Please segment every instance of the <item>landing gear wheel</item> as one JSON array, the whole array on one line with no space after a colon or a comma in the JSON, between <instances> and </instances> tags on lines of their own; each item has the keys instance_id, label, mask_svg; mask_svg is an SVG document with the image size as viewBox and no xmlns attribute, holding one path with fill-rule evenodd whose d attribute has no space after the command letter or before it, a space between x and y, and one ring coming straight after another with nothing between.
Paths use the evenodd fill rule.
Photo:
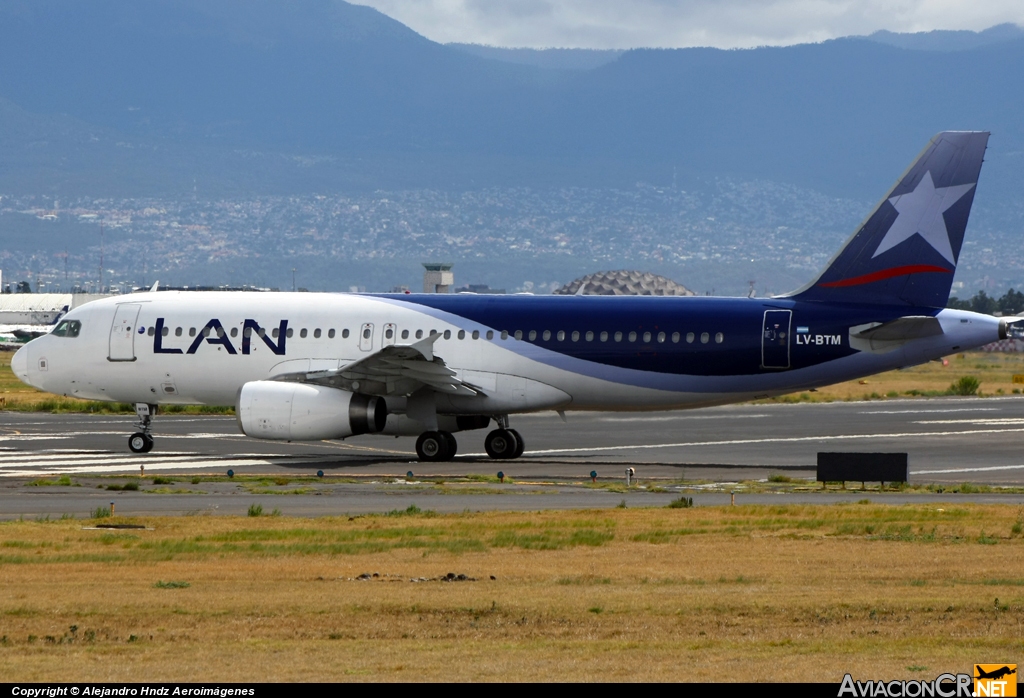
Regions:
<instances>
[{"instance_id":1,"label":"landing gear wheel","mask_svg":"<svg viewBox=\"0 0 1024 698\"><path fill-rule=\"evenodd\" d=\"M128 444L130 450L134 453L147 453L153 449L154 441L151 436L143 432L137 432L129 437Z\"/></svg>"},{"instance_id":2,"label":"landing gear wheel","mask_svg":"<svg viewBox=\"0 0 1024 698\"><path fill-rule=\"evenodd\" d=\"M436 462L445 460L448 452L448 440L444 437L442 432L428 431L421 434L417 440L416 447L417 455L420 461L429 462Z\"/></svg>"},{"instance_id":3,"label":"landing gear wheel","mask_svg":"<svg viewBox=\"0 0 1024 698\"><path fill-rule=\"evenodd\" d=\"M517 447L514 453L511 457L512 459L516 459L523 455L525 448L525 441L518 431L514 429L507 430L514 436L517 442Z\"/></svg>"},{"instance_id":4,"label":"landing gear wheel","mask_svg":"<svg viewBox=\"0 0 1024 698\"><path fill-rule=\"evenodd\" d=\"M456 438L449 432L442 431L438 433L442 436L446 443L446 451L444 460L453 460L455 455L456 455L458 446Z\"/></svg>"},{"instance_id":5,"label":"landing gear wheel","mask_svg":"<svg viewBox=\"0 0 1024 698\"><path fill-rule=\"evenodd\" d=\"M498 429L489 433L485 439L485 449L489 456L494 459L513 459L519 447L519 441L516 437L515 432L511 430Z\"/></svg>"}]
</instances>

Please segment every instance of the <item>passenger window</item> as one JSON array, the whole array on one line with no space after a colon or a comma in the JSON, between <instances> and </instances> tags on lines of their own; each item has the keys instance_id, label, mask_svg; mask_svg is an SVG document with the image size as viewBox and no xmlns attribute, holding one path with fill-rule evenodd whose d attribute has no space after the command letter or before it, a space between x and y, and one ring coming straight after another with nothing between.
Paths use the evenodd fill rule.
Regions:
<instances>
[{"instance_id":1,"label":"passenger window","mask_svg":"<svg viewBox=\"0 0 1024 698\"><path fill-rule=\"evenodd\" d=\"M677 344L680 340L680 333L675 331L672 335L672 342Z\"/></svg>"},{"instance_id":2,"label":"passenger window","mask_svg":"<svg viewBox=\"0 0 1024 698\"><path fill-rule=\"evenodd\" d=\"M479 339L480 335L480 334L479 330L474 330L472 333L472 339L477 340Z\"/></svg>"},{"instance_id":3,"label":"passenger window","mask_svg":"<svg viewBox=\"0 0 1024 698\"><path fill-rule=\"evenodd\" d=\"M271 333L273 338L278 338L279 336L279 328L274 328Z\"/></svg>"},{"instance_id":4,"label":"passenger window","mask_svg":"<svg viewBox=\"0 0 1024 698\"><path fill-rule=\"evenodd\" d=\"M196 336L196 328L192 327L193 328L189 328L189 336L192 337ZM276 337L276 329L275 332L274 336Z\"/></svg>"},{"instance_id":5,"label":"passenger window","mask_svg":"<svg viewBox=\"0 0 1024 698\"><path fill-rule=\"evenodd\" d=\"M689 343L693 343L694 339L695 336L693 332L689 332L686 336L686 342Z\"/></svg>"},{"instance_id":6,"label":"passenger window","mask_svg":"<svg viewBox=\"0 0 1024 698\"><path fill-rule=\"evenodd\" d=\"M423 335L423 330L420 329L416 331L415 336L417 339L421 339Z\"/></svg>"},{"instance_id":7,"label":"passenger window","mask_svg":"<svg viewBox=\"0 0 1024 698\"><path fill-rule=\"evenodd\" d=\"M609 336L607 331L602 331L599 336L601 342L605 342L607 341Z\"/></svg>"},{"instance_id":8,"label":"passenger window","mask_svg":"<svg viewBox=\"0 0 1024 698\"><path fill-rule=\"evenodd\" d=\"M645 332L643 335L643 341L648 344L651 340L652 336L650 332Z\"/></svg>"},{"instance_id":9,"label":"passenger window","mask_svg":"<svg viewBox=\"0 0 1024 698\"><path fill-rule=\"evenodd\" d=\"M594 333L591 331L587 331L585 337L586 341L591 342L589 341L593 341L594 337Z\"/></svg>"},{"instance_id":10,"label":"passenger window","mask_svg":"<svg viewBox=\"0 0 1024 698\"><path fill-rule=\"evenodd\" d=\"M549 330L545 330L542 335L542 339L545 341L549 341L551 337L551 333Z\"/></svg>"},{"instance_id":11,"label":"passenger window","mask_svg":"<svg viewBox=\"0 0 1024 698\"><path fill-rule=\"evenodd\" d=\"M370 339L372 333L370 328L368 327L363 329L362 336L365 339Z\"/></svg>"},{"instance_id":12,"label":"passenger window","mask_svg":"<svg viewBox=\"0 0 1024 698\"><path fill-rule=\"evenodd\" d=\"M566 335L565 331L558 331L556 337L558 341L564 341Z\"/></svg>"},{"instance_id":13,"label":"passenger window","mask_svg":"<svg viewBox=\"0 0 1024 698\"><path fill-rule=\"evenodd\" d=\"M409 331L407 330L402 330L401 334L401 338L404 340L409 338Z\"/></svg>"},{"instance_id":14,"label":"passenger window","mask_svg":"<svg viewBox=\"0 0 1024 698\"><path fill-rule=\"evenodd\" d=\"M501 340L507 340L509 334L507 330L503 330L500 335Z\"/></svg>"},{"instance_id":15,"label":"passenger window","mask_svg":"<svg viewBox=\"0 0 1024 698\"><path fill-rule=\"evenodd\" d=\"M250 327L245 327L243 331L243 337L247 337L245 338L251 337L252 332L252 328Z\"/></svg>"},{"instance_id":16,"label":"passenger window","mask_svg":"<svg viewBox=\"0 0 1024 698\"><path fill-rule=\"evenodd\" d=\"M705 332L703 334L702 332L700 339L702 344L704 344L708 343L709 339L709 333Z\"/></svg>"},{"instance_id":17,"label":"passenger window","mask_svg":"<svg viewBox=\"0 0 1024 698\"><path fill-rule=\"evenodd\" d=\"M314 338L320 339L321 335L321 329L318 328L314 330Z\"/></svg>"},{"instance_id":18,"label":"passenger window","mask_svg":"<svg viewBox=\"0 0 1024 698\"><path fill-rule=\"evenodd\" d=\"M635 332L630 332L628 336L628 340L631 342L635 342L637 338L637 333Z\"/></svg>"},{"instance_id":19,"label":"passenger window","mask_svg":"<svg viewBox=\"0 0 1024 698\"><path fill-rule=\"evenodd\" d=\"M458 335L457 335L459 340L461 340L465 339L466 334L464 330L459 330Z\"/></svg>"},{"instance_id":20,"label":"passenger window","mask_svg":"<svg viewBox=\"0 0 1024 698\"><path fill-rule=\"evenodd\" d=\"M657 337L657 341L660 343L664 343L666 340L666 334L663 332L659 332L658 336Z\"/></svg>"},{"instance_id":21,"label":"passenger window","mask_svg":"<svg viewBox=\"0 0 1024 698\"><path fill-rule=\"evenodd\" d=\"M151 325L148 329L147 335L151 337L155 335L155 328Z\"/></svg>"},{"instance_id":22,"label":"passenger window","mask_svg":"<svg viewBox=\"0 0 1024 698\"><path fill-rule=\"evenodd\" d=\"M433 336L439 334L438 330L434 329L431 329L429 332L429 336Z\"/></svg>"},{"instance_id":23,"label":"passenger window","mask_svg":"<svg viewBox=\"0 0 1024 698\"><path fill-rule=\"evenodd\" d=\"M161 332L161 336L165 337L169 336L169 328L165 326L166 327L163 327Z\"/></svg>"},{"instance_id":24,"label":"passenger window","mask_svg":"<svg viewBox=\"0 0 1024 698\"><path fill-rule=\"evenodd\" d=\"M175 336L178 337L182 336L183 332L183 330L180 326L175 329Z\"/></svg>"},{"instance_id":25,"label":"passenger window","mask_svg":"<svg viewBox=\"0 0 1024 698\"><path fill-rule=\"evenodd\" d=\"M350 336L350 332L347 328L342 330L342 339L346 339Z\"/></svg>"},{"instance_id":26,"label":"passenger window","mask_svg":"<svg viewBox=\"0 0 1024 698\"><path fill-rule=\"evenodd\" d=\"M443 336L444 340L449 340L451 337L451 331L449 330L445 330Z\"/></svg>"},{"instance_id":27,"label":"passenger window","mask_svg":"<svg viewBox=\"0 0 1024 698\"><path fill-rule=\"evenodd\" d=\"M516 330L514 334L515 339L517 340L521 340L523 336L523 334L521 330Z\"/></svg>"},{"instance_id":28,"label":"passenger window","mask_svg":"<svg viewBox=\"0 0 1024 698\"><path fill-rule=\"evenodd\" d=\"M532 329L529 333L529 340L531 341L535 341L537 336L537 331Z\"/></svg>"},{"instance_id":29,"label":"passenger window","mask_svg":"<svg viewBox=\"0 0 1024 698\"><path fill-rule=\"evenodd\" d=\"M335 338L336 334L335 329L332 328L328 330L328 338L331 339Z\"/></svg>"},{"instance_id":30,"label":"passenger window","mask_svg":"<svg viewBox=\"0 0 1024 698\"><path fill-rule=\"evenodd\" d=\"M488 340L492 340L494 336L494 332L492 330L488 330L486 334L486 339Z\"/></svg>"},{"instance_id":31,"label":"passenger window","mask_svg":"<svg viewBox=\"0 0 1024 698\"><path fill-rule=\"evenodd\" d=\"M257 331L258 336L261 338L265 338L266 334L266 332L265 328L259 328ZM273 336L277 338L277 330L274 330Z\"/></svg>"},{"instance_id":32,"label":"passenger window","mask_svg":"<svg viewBox=\"0 0 1024 698\"><path fill-rule=\"evenodd\" d=\"M622 332L615 332L614 335L614 341L617 342L621 342L623 337L623 336Z\"/></svg>"},{"instance_id":33,"label":"passenger window","mask_svg":"<svg viewBox=\"0 0 1024 698\"><path fill-rule=\"evenodd\" d=\"M208 326L203 328L202 332L202 336L207 338L211 335L212 331L210 327Z\"/></svg>"},{"instance_id":34,"label":"passenger window","mask_svg":"<svg viewBox=\"0 0 1024 698\"><path fill-rule=\"evenodd\" d=\"M306 338L308 333L306 328L304 328L300 330L300 338Z\"/></svg>"},{"instance_id":35,"label":"passenger window","mask_svg":"<svg viewBox=\"0 0 1024 698\"><path fill-rule=\"evenodd\" d=\"M231 337L233 337L233 338L238 336L238 329L237 327L233 327L230 332Z\"/></svg>"},{"instance_id":36,"label":"passenger window","mask_svg":"<svg viewBox=\"0 0 1024 698\"><path fill-rule=\"evenodd\" d=\"M294 334L294 329L292 328L288 328L286 334L287 338L292 338Z\"/></svg>"},{"instance_id":37,"label":"passenger window","mask_svg":"<svg viewBox=\"0 0 1024 698\"><path fill-rule=\"evenodd\" d=\"M715 336L715 342L719 344L723 343L724 339L724 335L722 332L718 332Z\"/></svg>"},{"instance_id":38,"label":"passenger window","mask_svg":"<svg viewBox=\"0 0 1024 698\"><path fill-rule=\"evenodd\" d=\"M221 327L216 328L216 333L219 339L220 338L224 338L226 333L225 334L225 330Z\"/></svg>"},{"instance_id":39,"label":"passenger window","mask_svg":"<svg viewBox=\"0 0 1024 698\"><path fill-rule=\"evenodd\" d=\"M394 334L393 329L389 327L385 330L385 338L389 340L393 338Z\"/></svg>"}]
</instances>

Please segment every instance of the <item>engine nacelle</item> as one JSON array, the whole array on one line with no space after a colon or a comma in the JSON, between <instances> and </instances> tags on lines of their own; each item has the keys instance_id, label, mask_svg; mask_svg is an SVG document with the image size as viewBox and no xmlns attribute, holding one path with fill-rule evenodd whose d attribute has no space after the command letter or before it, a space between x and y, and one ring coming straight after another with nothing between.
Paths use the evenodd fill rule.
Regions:
<instances>
[{"instance_id":1,"label":"engine nacelle","mask_svg":"<svg viewBox=\"0 0 1024 698\"><path fill-rule=\"evenodd\" d=\"M236 407L236 415L241 431L248 436L263 439L296 441L309 440L339 439L354 435L379 432L386 426L387 408L383 398L354 393L333 388L301 383L273 381L253 381L244 384L239 392Z\"/></svg>"}]
</instances>

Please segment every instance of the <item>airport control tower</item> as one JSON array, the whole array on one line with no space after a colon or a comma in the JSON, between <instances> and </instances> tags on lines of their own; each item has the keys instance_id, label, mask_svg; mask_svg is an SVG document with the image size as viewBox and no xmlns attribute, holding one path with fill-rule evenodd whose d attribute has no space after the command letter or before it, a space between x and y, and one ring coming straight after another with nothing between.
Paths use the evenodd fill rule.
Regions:
<instances>
[{"instance_id":1,"label":"airport control tower","mask_svg":"<svg viewBox=\"0 0 1024 698\"><path fill-rule=\"evenodd\" d=\"M454 284L454 278L452 270L453 263L422 263L425 269L424 278L424 293L441 293L445 294L449 293L451 288Z\"/></svg>"}]
</instances>

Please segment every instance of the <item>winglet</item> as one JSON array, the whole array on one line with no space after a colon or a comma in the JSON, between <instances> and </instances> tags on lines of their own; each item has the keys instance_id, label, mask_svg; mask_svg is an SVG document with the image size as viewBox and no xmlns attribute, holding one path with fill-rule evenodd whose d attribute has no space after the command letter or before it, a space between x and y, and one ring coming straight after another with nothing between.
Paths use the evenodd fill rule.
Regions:
<instances>
[{"instance_id":1,"label":"winglet","mask_svg":"<svg viewBox=\"0 0 1024 698\"><path fill-rule=\"evenodd\" d=\"M159 284L159 280L156 280L152 287L150 288L149 292L156 292L158 289Z\"/></svg>"},{"instance_id":2,"label":"winglet","mask_svg":"<svg viewBox=\"0 0 1024 698\"><path fill-rule=\"evenodd\" d=\"M410 345L405 345L417 351L428 361L432 362L434 358L433 349L434 344L442 335L439 333L434 333Z\"/></svg>"}]
</instances>

